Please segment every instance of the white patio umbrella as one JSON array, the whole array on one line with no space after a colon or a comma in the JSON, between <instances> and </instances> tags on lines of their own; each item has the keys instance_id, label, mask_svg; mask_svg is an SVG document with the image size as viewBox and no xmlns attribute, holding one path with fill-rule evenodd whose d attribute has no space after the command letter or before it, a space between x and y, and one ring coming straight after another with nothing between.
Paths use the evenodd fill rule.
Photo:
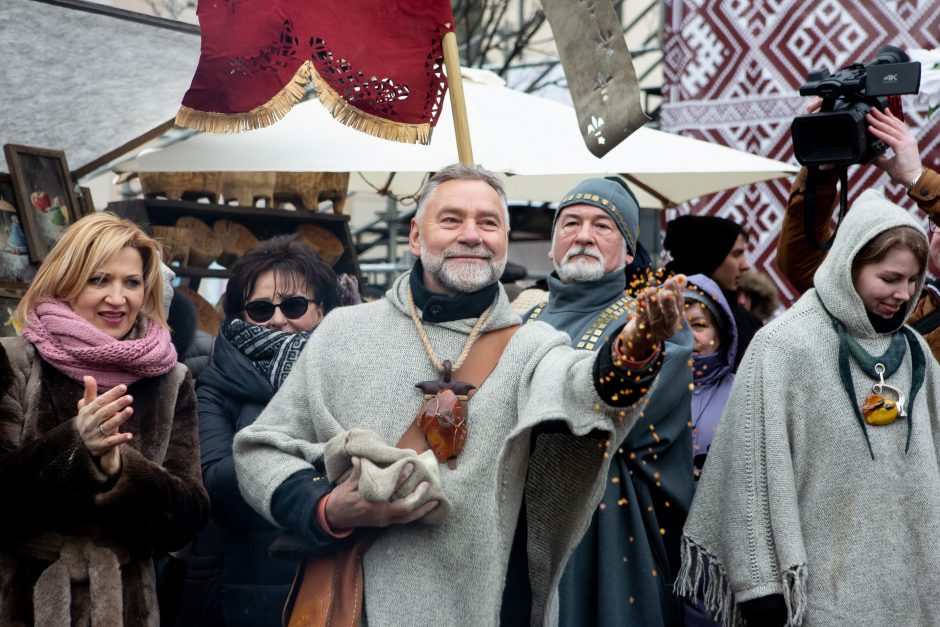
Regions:
<instances>
[{"instance_id":1,"label":"white patio umbrella","mask_svg":"<svg viewBox=\"0 0 940 627\"><path fill-rule=\"evenodd\" d=\"M506 88L501 78L487 71L463 69L474 157L477 163L504 175L511 200L556 201L583 178L619 173L630 180L642 207L665 207L725 189L790 175L798 171L795 166L730 148L642 127L600 160L587 151L579 132L573 107ZM458 160L449 101L446 102L430 145L410 145L378 139L337 123L320 103L312 100L296 105L284 119L269 127L237 134L200 134L118 165L116 171L350 171L350 191L371 191L385 187L394 172L387 190L404 197L416 193L426 175Z\"/></svg>"}]
</instances>

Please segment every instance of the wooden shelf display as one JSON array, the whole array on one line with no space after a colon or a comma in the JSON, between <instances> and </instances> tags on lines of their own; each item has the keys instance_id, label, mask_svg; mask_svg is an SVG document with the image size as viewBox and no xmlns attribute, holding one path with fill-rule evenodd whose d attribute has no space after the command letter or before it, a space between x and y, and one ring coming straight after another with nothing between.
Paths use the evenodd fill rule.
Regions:
<instances>
[{"instance_id":1,"label":"wooden shelf display","mask_svg":"<svg viewBox=\"0 0 940 627\"><path fill-rule=\"evenodd\" d=\"M349 274L356 277L362 286L362 278L349 227L349 216L296 210L250 207L147 198L109 203L106 209L137 223L149 234L155 235L153 227L174 227L180 218L197 218L211 228L217 221L226 220L244 227L260 241L276 235L301 232L301 242L305 233L323 229L336 237L343 247L341 254L336 250L330 250L327 257L338 257L332 268L338 274ZM231 275L228 270L209 269L203 265L204 258L194 264L189 255L178 251L175 257L182 265L172 267L178 276L200 278L205 277L226 278ZM223 261L232 259L232 255L222 255ZM156 237L162 236L161 229L156 228ZM172 249L175 242L168 242Z\"/></svg>"}]
</instances>

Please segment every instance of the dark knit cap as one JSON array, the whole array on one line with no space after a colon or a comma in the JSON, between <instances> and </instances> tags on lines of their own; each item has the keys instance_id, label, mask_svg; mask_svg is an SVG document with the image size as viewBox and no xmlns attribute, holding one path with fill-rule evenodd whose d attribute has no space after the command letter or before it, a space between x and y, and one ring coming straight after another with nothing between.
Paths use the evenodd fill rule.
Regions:
<instances>
[{"instance_id":1,"label":"dark knit cap","mask_svg":"<svg viewBox=\"0 0 940 627\"><path fill-rule=\"evenodd\" d=\"M623 180L609 178L596 178L584 180L566 194L558 205L552 227L563 209L569 206L583 204L594 206L603 210L612 217L625 241L630 255L635 256L639 227L639 205L634 195Z\"/></svg>"},{"instance_id":2,"label":"dark knit cap","mask_svg":"<svg viewBox=\"0 0 940 627\"><path fill-rule=\"evenodd\" d=\"M696 274L711 275L721 264L731 251L738 236L744 232L740 225L728 219L712 216L682 215L668 223L663 247L669 251L672 259L666 266L667 270L673 273L689 275Z\"/></svg>"}]
</instances>

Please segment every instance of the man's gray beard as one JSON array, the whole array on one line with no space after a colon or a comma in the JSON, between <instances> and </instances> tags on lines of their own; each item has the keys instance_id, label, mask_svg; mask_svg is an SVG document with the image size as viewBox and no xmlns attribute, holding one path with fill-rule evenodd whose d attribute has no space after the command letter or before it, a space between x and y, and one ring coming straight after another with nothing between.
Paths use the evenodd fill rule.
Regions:
<instances>
[{"instance_id":1,"label":"man's gray beard","mask_svg":"<svg viewBox=\"0 0 940 627\"><path fill-rule=\"evenodd\" d=\"M447 249L440 255L436 255L427 250L422 240L420 244L420 259L425 270L434 278L437 283L446 289L459 293L469 293L477 291L494 283L502 276L507 260L505 256L499 260L493 258L493 253L481 245L476 247L456 246ZM487 264L450 262L445 264L446 258L460 255L473 255L486 258Z\"/></svg>"},{"instance_id":2,"label":"man's gray beard","mask_svg":"<svg viewBox=\"0 0 940 627\"><path fill-rule=\"evenodd\" d=\"M602 254L594 249L583 247L571 248L560 263L553 259L555 271L563 283L572 283L595 282L603 278L605 273L604 268L606 262ZM595 258L594 263L581 257L571 262L570 258L579 255L585 255Z\"/></svg>"}]
</instances>

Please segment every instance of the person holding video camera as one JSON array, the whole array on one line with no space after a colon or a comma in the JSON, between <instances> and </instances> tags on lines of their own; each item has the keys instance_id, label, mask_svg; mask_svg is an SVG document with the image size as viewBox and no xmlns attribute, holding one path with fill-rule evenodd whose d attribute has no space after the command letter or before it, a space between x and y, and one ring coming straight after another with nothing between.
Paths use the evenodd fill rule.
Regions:
<instances>
[{"instance_id":1,"label":"person holding video camera","mask_svg":"<svg viewBox=\"0 0 940 627\"><path fill-rule=\"evenodd\" d=\"M866 117L871 134L886 143L893 151L893 156L881 155L872 164L887 173L892 181L907 187L907 193L930 218L930 260L940 268L940 237L936 234L940 224L940 173L923 165L916 139L904 123L888 110L883 111L873 107ZM829 251L820 250L808 241L804 233L804 207L808 171L805 166L799 172L791 188L777 249L777 266L800 294L813 287L813 276ZM907 322L926 339L934 356L940 360L940 283L934 278L927 281L921 297L912 310ZM818 172L814 213L815 237L817 242L827 241L831 235L831 219L836 205L838 173L835 169L820 168ZM808 113L819 111L821 101L817 97L809 104Z\"/></svg>"}]
</instances>

